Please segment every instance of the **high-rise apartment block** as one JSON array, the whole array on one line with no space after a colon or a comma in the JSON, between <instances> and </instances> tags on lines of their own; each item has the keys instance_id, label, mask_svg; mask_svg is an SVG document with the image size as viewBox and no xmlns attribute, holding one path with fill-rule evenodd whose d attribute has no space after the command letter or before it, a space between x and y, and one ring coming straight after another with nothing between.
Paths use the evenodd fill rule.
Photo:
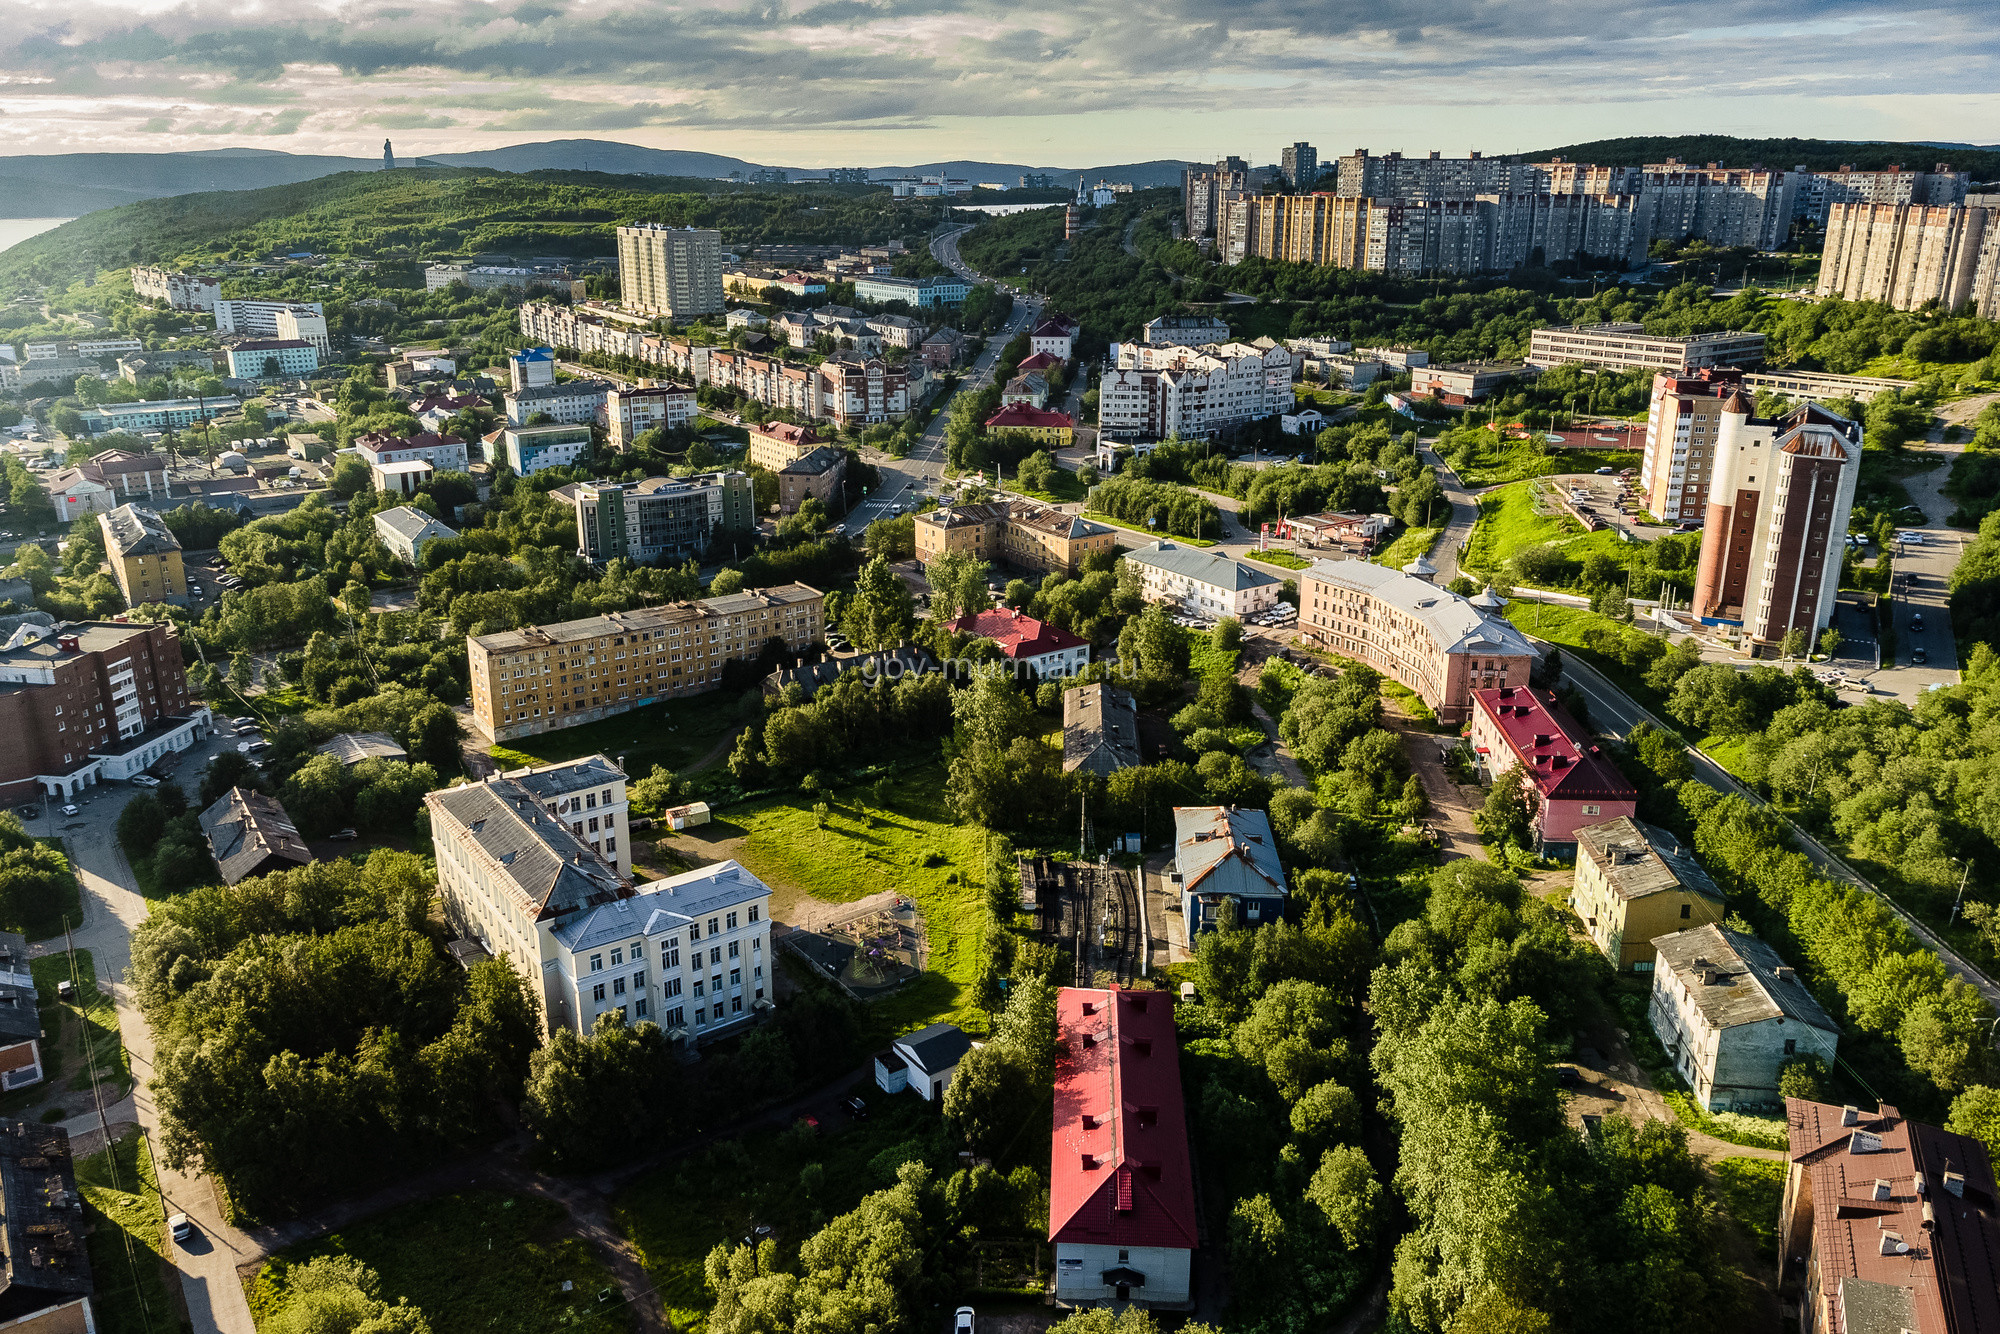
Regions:
<instances>
[{"instance_id":1,"label":"high-rise apartment block","mask_svg":"<svg viewBox=\"0 0 2000 1334\"><path fill-rule=\"evenodd\" d=\"M1238 343L1186 347L1123 343L1100 381L1100 433L1107 440L1149 440L1175 435L1182 439L1207 439L1219 430L1288 412L1293 405L1290 352L1280 345L1264 348Z\"/></svg>"},{"instance_id":2,"label":"high-rise apartment block","mask_svg":"<svg viewBox=\"0 0 2000 1334\"><path fill-rule=\"evenodd\" d=\"M1706 513L1710 483L1718 467L1723 403L1742 389L1743 373L1733 369L1705 368L1690 374L1664 373L1654 376L1640 484L1646 511L1669 523L1699 523Z\"/></svg>"},{"instance_id":3,"label":"high-rise apartment block","mask_svg":"<svg viewBox=\"0 0 2000 1334\"><path fill-rule=\"evenodd\" d=\"M1319 157L1315 146L1304 142L1296 142L1281 150L1281 173L1294 191L1310 190L1318 180L1320 173Z\"/></svg>"},{"instance_id":4,"label":"high-rise apartment block","mask_svg":"<svg viewBox=\"0 0 2000 1334\"><path fill-rule=\"evenodd\" d=\"M594 722L666 699L701 693L721 686L728 663L755 659L774 638L796 655L820 640L824 624L823 593L800 583L678 604L608 613L575 621L506 631L468 639L473 721L482 736L498 741Z\"/></svg>"},{"instance_id":5,"label":"high-rise apartment block","mask_svg":"<svg viewBox=\"0 0 2000 1334\"><path fill-rule=\"evenodd\" d=\"M1213 167L1191 167L1184 171L1182 185L1186 237L1197 240L1214 233L1220 220L1223 204L1246 197L1250 187L1250 168L1240 157L1230 156L1216 162Z\"/></svg>"},{"instance_id":6,"label":"high-rise apartment block","mask_svg":"<svg viewBox=\"0 0 2000 1334\"><path fill-rule=\"evenodd\" d=\"M1796 205L1798 215L1820 224L1826 223L1832 205L1840 203L1897 204L1942 207L1965 203L1970 183L1970 173L1953 171L1948 163L1939 163L1931 172L1907 171L1897 164L1881 170L1857 170L1847 165L1834 172L1805 173Z\"/></svg>"},{"instance_id":7,"label":"high-rise apartment block","mask_svg":"<svg viewBox=\"0 0 2000 1334\"><path fill-rule=\"evenodd\" d=\"M1948 310L1969 304L1982 318L2000 318L2000 208L1958 205L1933 207L1914 204L1834 203L1829 208L1817 293L1886 303L1899 310L1912 310L1934 301Z\"/></svg>"},{"instance_id":8,"label":"high-rise apartment block","mask_svg":"<svg viewBox=\"0 0 2000 1334\"><path fill-rule=\"evenodd\" d=\"M646 315L678 319L724 311L720 231L712 229L676 228L662 224L642 224L617 228L621 304L628 310Z\"/></svg>"},{"instance_id":9,"label":"high-rise apartment block","mask_svg":"<svg viewBox=\"0 0 2000 1334\"><path fill-rule=\"evenodd\" d=\"M715 543L750 538L756 526L754 488L748 475L737 470L681 477L653 477L627 483L585 482L575 492L580 555L596 564L620 558L643 564L702 555Z\"/></svg>"},{"instance_id":10,"label":"high-rise apartment block","mask_svg":"<svg viewBox=\"0 0 2000 1334\"><path fill-rule=\"evenodd\" d=\"M171 271L154 267L134 266L129 272L135 295L143 299L162 301L177 310L214 312L219 295L219 279L199 274Z\"/></svg>"},{"instance_id":11,"label":"high-rise apartment block","mask_svg":"<svg viewBox=\"0 0 2000 1334\"><path fill-rule=\"evenodd\" d=\"M1812 403L1775 418L1759 418L1748 394L1740 391L1723 400L1692 612L1706 624L1736 628L1741 647L1753 653L1771 649L1796 629L1814 640L1831 619L1862 452L1862 426Z\"/></svg>"},{"instance_id":12,"label":"high-rise apartment block","mask_svg":"<svg viewBox=\"0 0 2000 1334\"><path fill-rule=\"evenodd\" d=\"M1642 261L1648 244L1643 211L1636 197L1509 193L1454 199L1379 199L1318 193L1248 197L1225 202L1218 232L1219 253L1224 262L1235 263L1252 256L1332 267L1406 273L1471 273L1591 258L1626 266Z\"/></svg>"}]
</instances>

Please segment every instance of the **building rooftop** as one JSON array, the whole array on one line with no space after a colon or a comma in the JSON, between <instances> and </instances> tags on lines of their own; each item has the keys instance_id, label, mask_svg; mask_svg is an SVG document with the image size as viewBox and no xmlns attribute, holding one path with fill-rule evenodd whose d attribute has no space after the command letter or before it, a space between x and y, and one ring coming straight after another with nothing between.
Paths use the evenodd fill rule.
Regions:
<instances>
[{"instance_id":1,"label":"building rooftop","mask_svg":"<svg viewBox=\"0 0 2000 1334\"><path fill-rule=\"evenodd\" d=\"M1432 639L1434 648L1445 653L1491 653L1506 656L1540 655L1530 640L1503 618L1485 614L1466 599L1414 576L1365 561L1317 561L1302 577L1377 598L1418 621Z\"/></svg>"},{"instance_id":2,"label":"building rooftop","mask_svg":"<svg viewBox=\"0 0 2000 1334\"><path fill-rule=\"evenodd\" d=\"M1229 591L1239 591L1280 583L1279 578L1254 569L1242 562L1216 552L1192 547L1172 541L1161 541L1126 552L1124 559L1155 568L1201 583Z\"/></svg>"},{"instance_id":3,"label":"building rooftop","mask_svg":"<svg viewBox=\"0 0 2000 1334\"><path fill-rule=\"evenodd\" d=\"M1106 777L1117 770L1142 765L1143 757L1138 736L1136 703L1129 693L1101 683L1092 683L1063 693L1063 765L1065 773L1081 769Z\"/></svg>"},{"instance_id":4,"label":"building rooftop","mask_svg":"<svg viewBox=\"0 0 2000 1334\"><path fill-rule=\"evenodd\" d=\"M880 650L848 658L827 658L819 662L778 668L764 678L764 694L775 695L796 682L801 688L809 701L819 689L851 671L859 672L866 677L886 676L890 681L938 670L936 661L926 648L905 645L889 650Z\"/></svg>"},{"instance_id":5,"label":"building rooftop","mask_svg":"<svg viewBox=\"0 0 2000 1334\"><path fill-rule=\"evenodd\" d=\"M994 430L1032 428L1068 430L1073 428L1073 420L1068 414L1052 409L1039 409L1028 403L1015 403L1003 407L985 422L987 428Z\"/></svg>"},{"instance_id":6,"label":"building rooftop","mask_svg":"<svg viewBox=\"0 0 2000 1334\"><path fill-rule=\"evenodd\" d=\"M1638 791L1603 754L1591 735L1564 710L1551 692L1524 687L1499 687L1471 691L1474 705L1492 718L1528 777L1545 799L1635 801ZM1488 757L1497 774L1503 766L1498 757Z\"/></svg>"},{"instance_id":7,"label":"building rooftop","mask_svg":"<svg viewBox=\"0 0 2000 1334\"><path fill-rule=\"evenodd\" d=\"M816 589L797 583L773 588L747 591L722 597L603 614L571 621L505 631L469 640L490 652L502 653L553 646L601 637L651 632L703 620L819 600L823 595Z\"/></svg>"},{"instance_id":8,"label":"building rooftop","mask_svg":"<svg viewBox=\"0 0 2000 1334\"><path fill-rule=\"evenodd\" d=\"M1051 1155L1049 1236L1052 1243L1193 1250L1200 1244L1172 999L1166 992L1062 988L1057 997L1057 1043Z\"/></svg>"},{"instance_id":9,"label":"building rooftop","mask_svg":"<svg viewBox=\"0 0 2000 1334\"><path fill-rule=\"evenodd\" d=\"M338 734L315 748L316 753L331 755L344 766L350 766L374 759L406 762L409 758L407 751L389 734L377 732Z\"/></svg>"},{"instance_id":10,"label":"building rooftop","mask_svg":"<svg viewBox=\"0 0 2000 1334\"><path fill-rule=\"evenodd\" d=\"M584 381L572 380L508 391L507 397L517 402L529 402L560 399L579 396L603 396L616 387L607 381L590 380Z\"/></svg>"},{"instance_id":11,"label":"building rooftop","mask_svg":"<svg viewBox=\"0 0 2000 1334\"><path fill-rule=\"evenodd\" d=\"M554 928L552 935L568 950L577 951L638 936L671 931L720 910L768 898L772 891L764 882L732 859L652 882L627 896L593 904L588 910Z\"/></svg>"},{"instance_id":12,"label":"building rooftop","mask_svg":"<svg viewBox=\"0 0 2000 1334\"><path fill-rule=\"evenodd\" d=\"M749 428L752 436L761 436L795 448L820 444L820 439L811 427L784 422L771 422Z\"/></svg>"},{"instance_id":13,"label":"building rooftop","mask_svg":"<svg viewBox=\"0 0 2000 1334\"><path fill-rule=\"evenodd\" d=\"M780 470L781 474L794 474L818 476L826 473L844 464L844 455L842 451L827 445L819 445L788 463Z\"/></svg>"},{"instance_id":14,"label":"building rooftop","mask_svg":"<svg viewBox=\"0 0 2000 1334\"><path fill-rule=\"evenodd\" d=\"M1630 901L1661 892L1685 889L1721 903L1726 897L1687 847L1666 831L1626 816L1577 830L1580 853L1602 868L1607 882L1621 900Z\"/></svg>"},{"instance_id":15,"label":"building rooftop","mask_svg":"<svg viewBox=\"0 0 2000 1334\"><path fill-rule=\"evenodd\" d=\"M181 551L181 545L157 512L129 503L101 515L99 521L112 554L125 557L176 552Z\"/></svg>"},{"instance_id":16,"label":"building rooftop","mask_svg":"<svg viewBox=\"0 0 2000 1334\"><path fill-rule=\"evenodd\" d=\"M1241 810L1233 806L1175 807L1176 870L1181 879L1180 889L1186 894L1282 897L1286 893L1284 872L1267 814L1260 810Z\"/></svg>"},{"instance_id":17,"label":"building rooftop","mask_svg":"<svg viewBox=\"0 0 2000 1334\"><path fill-rule=\"evenodd\" d=\"M62 622L47 630L37 630L35 639L0 650L0 666L49 666L89 653L100 653L115 650L135 638L151 634L150 623L90 622Z\"/></svg>"},{"instance_id":18,"label":"building rooftop","mask_svg":"<svg viewBox=\"0 0 2000 1334\"><path fill-rule=\"evenodd\" d=\"M505 771L502 776L516 783L545 803L556 801L558 815L567 814L567 804L563 799L573 794L606 787L627 781L627 775L611 758L600 753L586 757Z\"/></svg>"},{"instance_id":19,"label":"building rooftop","mask_svg":"<svg viewBox=\"0 0 2000 1334\"><path fill-rule=\"evenodd\" d=\"M1088 642L1065 630L1009 608L995 608L970 615L961 616L947 623L947 628L958 633L966 633L994 641L1009 659L1028 659L1085 646Z\"/></svg>"},{"instance_id":20,"label":"building rooftop","mask_svg":"<svg viewBox=\"0 0 2000 1334\"><path fill-rule=\"evenodd\" d=\"M4 1255L0 1255L0 1270L6 1277L0 1289L0 1323L11 1325L48 1309L88 1298L95 1291L85 1238L90 1225L74 1175L74 1162L67 1134L60 1127L16 1122L0 1122L0 1226L4 1226Z\"/></svg>"},{"instance_id":21,"label":"building rooftop","mask_svg":"<svg viewBox=\"0 0 2000 1334\"><path fill-rule=\"evenodd\" d=\"M1789 966L1768 945L1755 937L1710 924L1654 938L1660 964L1687 988L1691 1002L1710 1028L1720 1029L1780 1018L1794 1020L1836 1035L1840 1031Z\"/></svg>"},{"instance_id":22,"label":"building rooftop","mask_svg":"<svg viewBox=\"0 0 2000 1334\"><path fill-rule=\"evenodd\" d=\"M543 921L613 902L631 894L631 886L611 864L570 831L567 823L546 811L538 795L514 780L496 775L477 783L469 783L426 794L425 801L442 836L447 825L465 830L485 863L485 876L512 891L518 906L530 920Z\"/></svg>"},{"instance_id":23,"label":"building rooftop","mask_svg":"<svg viewBox=\"0 0 2000 1334\"><path fill-rule=\"evenodd\" d=\"M1834 1334L1983 1334L2000 1328L2000 1220L1989 1153L1981 1141L1906 1119L1894 1106L1882 1105L1875 1113L1789 1098L1786 1102L1790 1163L1800 1176L1799 1193L1811 1201L1792 1216L1810 1222L1812 1236L1789 1238L1792 1256L1815 1255L1821 1289L1832 1309Z\"/></svg>"},{"instance_id":24,"label":"building rooftop","mask_svg":"<svg viewBox=\"0 0 2000 1334\"><path fill-rule=\"evenodd\" d=\"M927 1074L936 1075L954 1067L972 1047L971 1039L955 1024L939 1022L896 1039L894 1044L914 1059L910 1062Z\"/></svg>"},{"instance_id":25,"label":"building rooftop","mask_svg":"<svg viewBox=\"0 0 2000 1334\"><path fill-rule=\"evenodd\" d=\"M302 866L314 859L288 813L274 797L236 786L200 814L199 821L226 884L233 885L257 870L268 859L274 857Z\"/></svg>"},{"instance_id":26,"label":"building rooftop","mask_svg":"<svg viewBox=\"0 0 2000 1334\"><path fill-rule=\"evenodd\" d=\"M10 932L0 932L0 1044L27 1041L40 1037L42 1030L38 1010L38 991L31 972L30 951L24 936Z\"/></svg>"},{"instance_id":27,"label":"building rooftop","mask_svg":"<svg viewBox=\"0 0 2000 1334\"><path fill-rule=\"evenodd\" d=\"M1753 338L1763 341L1765 334L1748 331L1713 331L1688 335L1649 334L1641 324L1626 322L1606 322L1594 324L1567 326L1552 326L1533 331L1538 333L1610 336L1662 345L1685 346L1719 341Z\"/></svg>"},{"instance_id":28,"label":"building rooftop","mask_svg":"<svg viewBox=\"0 0 2000 1334\"><path fill-rule=\"evenodd\" d=\"M315 345L305 339L267 339L265 340L250 340L235 344L229 351L241 352L272 351L307 348Z\"/></svg>"},{"instance_id":29,"label":"building rooftop","mask_svg":"<svg viewBox=\"0 0 2000 1334\"><path fill-rule=\"evenodd\" d=\"M414 541L440 537L457 537L458 533L429 514L407 506L397 506L377 513L374 517L378 527L386 527L407 540ZM388 465L383 468L384 473L407 465Z\"/></svg>"}]
</instances>

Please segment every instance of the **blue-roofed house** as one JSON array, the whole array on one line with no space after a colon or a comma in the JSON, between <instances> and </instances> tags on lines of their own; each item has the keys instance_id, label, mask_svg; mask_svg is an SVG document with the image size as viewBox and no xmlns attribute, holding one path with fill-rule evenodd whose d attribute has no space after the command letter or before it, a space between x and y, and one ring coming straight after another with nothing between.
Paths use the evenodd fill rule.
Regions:
<instances>
[{"instance_id":1,"label":"blue-roofed house","mask_svg":"<svg viewBox=\"0 0 2000 1334\"><path fill-rule=\"evenodd\" d=\"M1236 923L1247 928L1283 918L1286 894L1285 877L1268 817L1263 811L1216 806L1174 809L1176 850L1172 881L1180 892L1188 938L1221 925L1225 901L1233 901Z\"/></svg>"}]
</instances>

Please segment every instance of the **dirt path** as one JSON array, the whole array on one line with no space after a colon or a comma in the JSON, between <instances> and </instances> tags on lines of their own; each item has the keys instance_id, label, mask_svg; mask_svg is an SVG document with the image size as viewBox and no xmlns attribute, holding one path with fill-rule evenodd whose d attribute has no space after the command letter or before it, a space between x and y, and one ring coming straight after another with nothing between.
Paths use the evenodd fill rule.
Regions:
<instances>
[{"instance_id":1,"label":"dirt path","mask_svg":"<svg viewBox=\"0 0 2000 1334\"><path fill-rule=\"evenodd\" d=\"M1428 821L1439 836L1439 850L1444 861L1468 856L1490 861L1473 823L1473 806L1446 770L1440 754L1442 738L1419 727L1413 718L1385 709L1384 724L1399 735L1409 759L1422 784L1431 809Z\"/></svg>"}]
</instances>

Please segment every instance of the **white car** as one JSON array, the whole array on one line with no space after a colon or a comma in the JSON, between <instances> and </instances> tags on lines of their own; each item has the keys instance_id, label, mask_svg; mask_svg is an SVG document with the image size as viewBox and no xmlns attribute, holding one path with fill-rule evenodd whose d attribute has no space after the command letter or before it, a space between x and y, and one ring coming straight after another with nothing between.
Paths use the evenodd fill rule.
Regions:
<instances>
[{"instance_id":1,"label":"white car","mask_svg":"<svg viewBox=\"0 0 2000 1334\"><path fill-rule=\"evenodd\" d=\"M195 1236L196 1228L185 1213L176 1213L168 1219L169 1230L174 1242L184 1242Z\"/></svg>"},{"instance_id":2,"label":"white car","mask_svg":"<svg viewBox=\"0 0 2000 1334\"><path fill-rule=\"evenodd\" d=\"M1926 541L1924 534L1920 532L1909 530L1904 530L1896 532L1896 540L1911 545L1924 545Z\"/></svg>"},{"instance_id":3,"label":"white car","mask_svg":"<svg viewBox=\"0 0 2000 1334\"><path fill-rule=\"evenodd\" d=\"M954 1334L974 1334L974 1308L968 1306L957 1308L955 1313L954 1328Z\"/></svg>"},{"instance_id":4,"label":"white car","mask_svg":"<svg viewBox=\"0 0 2000 1334\"><path fill-rule=\"evenodd\" d=\"M74 816L80 813L79 807L74 804L64 804L59 809L61 814L68 816Z\"/></svg>"},{"instance_id":5,"label":"white car","mask_svg":"<svg viewBox=\"0 0 2000 1334\"><path fill-rule=\"evenodd\" d=\"M158 788L161 784L161 780L150 775L142 773L134 776L131 781L136 786L143 788Z\"/></svg>"}]
</instances>

